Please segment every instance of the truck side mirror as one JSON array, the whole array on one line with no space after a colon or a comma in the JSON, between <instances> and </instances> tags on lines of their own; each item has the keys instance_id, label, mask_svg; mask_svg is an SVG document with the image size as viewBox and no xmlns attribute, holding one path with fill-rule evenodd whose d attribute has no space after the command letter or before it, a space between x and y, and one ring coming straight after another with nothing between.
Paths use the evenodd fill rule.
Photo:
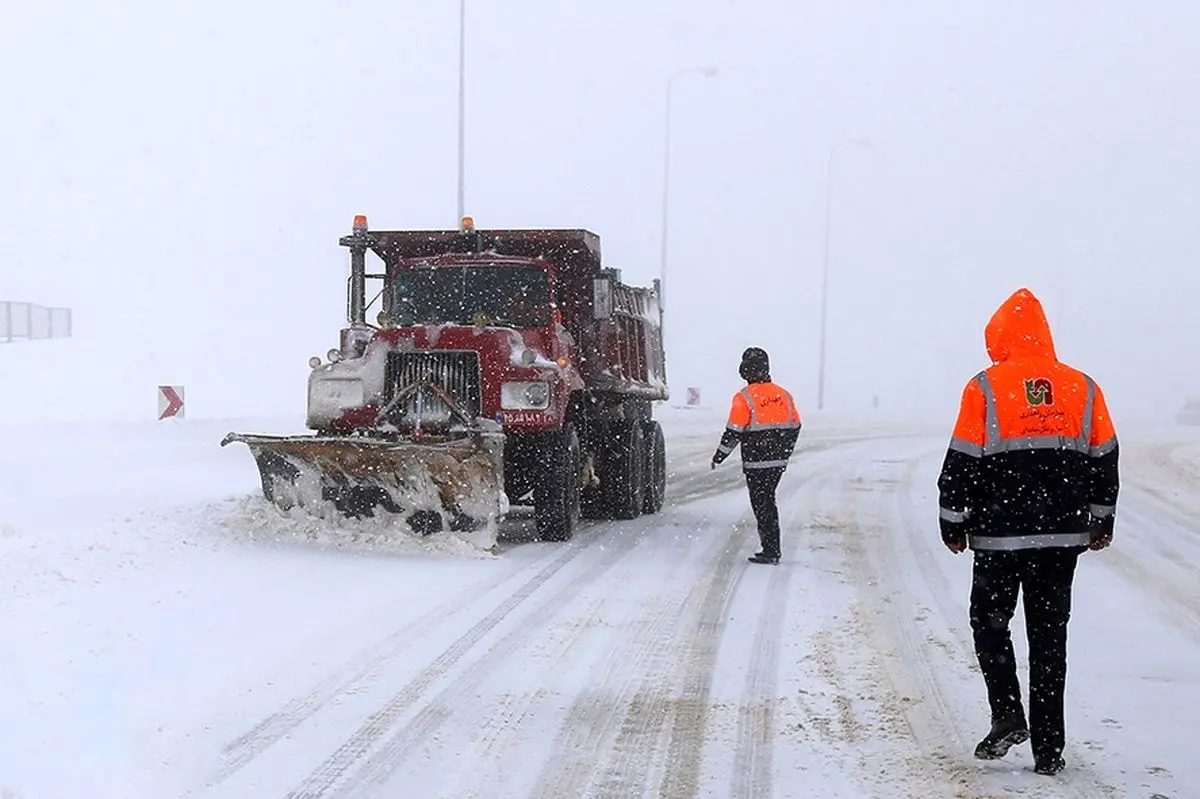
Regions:
<instances>
[{"instance_id":1,"label":"truck side mirror","mask_svg":"<svg viewBox=\"0 0 1200 799\"><path fill-rule=\"evenodd\" d=\"M593 315L596 320L605 320L611 318L613 314L613 290L611 281L606 278L596 278L594 282L593 295Z\"/></svg>"}]
</instances>

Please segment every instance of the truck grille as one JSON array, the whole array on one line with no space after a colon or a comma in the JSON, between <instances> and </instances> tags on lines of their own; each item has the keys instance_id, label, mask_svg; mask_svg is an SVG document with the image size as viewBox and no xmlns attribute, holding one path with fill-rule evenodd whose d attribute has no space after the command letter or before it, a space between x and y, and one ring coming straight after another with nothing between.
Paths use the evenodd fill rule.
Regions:
<instances>
[{"instance_id":1,"label":"truck grille","mask_svg":"<svg viewBox=\"0 0 1200 799\"><path fill-rule=\"evenodd\" d=\"M385 402L389 401L400 390L423 379L438 385L453 397L465 411L473 417L481 414L481 378L478 352L472 351L428 350L424 351L389 352L386 366ZM450 410L437 395L427 391L424 397L423 422L450 420ZM403 402L397 411L403 411L409 420L415 418L418 397L414 394Z\"/></svg>"}]
</instances>

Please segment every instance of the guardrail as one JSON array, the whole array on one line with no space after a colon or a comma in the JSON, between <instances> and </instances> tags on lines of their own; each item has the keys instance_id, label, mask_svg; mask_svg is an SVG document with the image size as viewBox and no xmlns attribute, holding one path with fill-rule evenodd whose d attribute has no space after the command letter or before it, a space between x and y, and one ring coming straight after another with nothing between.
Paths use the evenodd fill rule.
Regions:
<instances>
[{"instance_id":1,"label":"guardrail","mask_svg":"<svg viewBox=\"0 0 1200 799\"><path fill-rule=\"evenodd\" d=\"M0 343L10 343L16 340L36 340L71 337L72 333L72 312L70 308L50 307L24 302L0 301Z\"/></svg>"}]
</instances>

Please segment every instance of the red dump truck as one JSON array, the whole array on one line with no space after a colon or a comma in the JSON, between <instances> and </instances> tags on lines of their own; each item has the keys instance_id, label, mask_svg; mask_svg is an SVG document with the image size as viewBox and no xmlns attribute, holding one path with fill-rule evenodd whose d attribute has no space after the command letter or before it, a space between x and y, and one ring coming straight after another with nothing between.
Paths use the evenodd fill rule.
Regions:
<instances>
[{"instance_id":1,"label":"red dump truck","mask_svg":"<svg viewBox=\"0 0 1200 799\"><path fill-rule=\"evenodd\" d=\"M419 532L473 528L499 520L512 505L532 506L540 538L569 540L580 517L626 519L662 510L666 481L664 436L652 414L653 402L668 399L659 286L641 288L623 284L619 270L603 266L599 236L584 229L476 229L470 216L455 230L371 230L360 215L340 244L349 249L348 322L327 361L310 359L307 426L316 433L283 437L232 433L221 443L246 442L257 461L265 496L283 508L330 502L345 515L371 515L378 509L401 514ZM369 303L366 284L374 279L382 284ZM373 326L366 317L377 300L381 306ZM381 261L381 268L368 272L369 254Z\"/></svg>"}]
</instances>

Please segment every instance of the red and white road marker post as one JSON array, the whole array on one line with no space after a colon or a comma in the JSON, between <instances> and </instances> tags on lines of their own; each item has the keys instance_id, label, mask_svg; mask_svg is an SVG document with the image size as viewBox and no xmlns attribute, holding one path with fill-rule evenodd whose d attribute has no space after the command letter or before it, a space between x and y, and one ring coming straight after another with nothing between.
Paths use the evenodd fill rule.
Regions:
<instances>
[{"instance_id":1,"label":"red and white road marker post","mask_svg":"<svg viewBox=\"0 0 1200 799\"><path fill-rule=\"evenodd\" d=\"M158 417L160 421L169 418L184 419L184 386L158 386Z\"/></svg>"}]
</instances>

